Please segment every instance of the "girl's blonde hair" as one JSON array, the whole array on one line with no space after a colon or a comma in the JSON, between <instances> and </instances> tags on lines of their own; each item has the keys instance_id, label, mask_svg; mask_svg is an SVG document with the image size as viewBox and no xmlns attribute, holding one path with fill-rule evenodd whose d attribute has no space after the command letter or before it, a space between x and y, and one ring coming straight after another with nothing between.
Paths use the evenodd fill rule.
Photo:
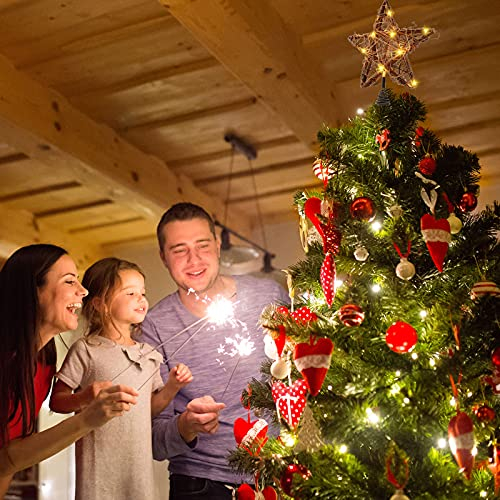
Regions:
<instances>
[{"instance_id":1,"label":"girl's blonde hair","mask_svg":"<svg viewBox=\"0 0 500 500\"><path fill-rule=\"evenodd\" d=\"M88 290L88 294L83 300L82 313L87 322L87 328L84 334L87 338L98 335L103 332L104 326L107 322L113 321L108 314L112 300L113 295L117 287L121 282L119 271L132 270L136 271L145 277L141 269L135 263L120 259L111 257L99 260L89 267L84 274L82 281L82 285ZM136 336L140 331L140 324L133 325L131 334ZM100 307L96 306L99 300Z\"/></svg>"}]
</instances>

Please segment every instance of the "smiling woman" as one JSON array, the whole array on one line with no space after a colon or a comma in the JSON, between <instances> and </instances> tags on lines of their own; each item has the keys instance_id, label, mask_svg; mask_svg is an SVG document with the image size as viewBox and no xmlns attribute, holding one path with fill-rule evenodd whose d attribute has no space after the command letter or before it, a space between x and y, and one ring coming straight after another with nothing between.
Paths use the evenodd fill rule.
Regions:
<instances>
[{"instance_id":1,"label":"smiling woman","mask_svg":"<svg viewBox=\"0 0 500 500\"><path fill-rule=\"evenodd\" d=\"M64 249L50 244L38 244L20 248L6 261L0 273L0 364L0 440L0 498L4 495L14 473L48 458L84 435L105 423L129 408L129 404L135 404L137 393L131 388L124 386L110 387L100 392L92 403L79 414L41 433L35 434L35 421L44 400L49 393L55 369L56 357L54 338L59 332L76 329L78 322L76 312L87 292L79 282L74 262Z\"/></svg>"}]
</instances>

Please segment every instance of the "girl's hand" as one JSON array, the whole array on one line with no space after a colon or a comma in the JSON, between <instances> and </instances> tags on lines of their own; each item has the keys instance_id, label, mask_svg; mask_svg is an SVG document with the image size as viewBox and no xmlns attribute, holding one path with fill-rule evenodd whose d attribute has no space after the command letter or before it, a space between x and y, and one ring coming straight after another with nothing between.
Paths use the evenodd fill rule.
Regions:
<instances>
[{"instance_id":1,"label":"girl's hand","mask_svg":"<svg viewBox=\"0 0 500 500\"><path fill-rule=\"evenodd\" d=\"M190 383L194 379L190 370L185 364L179 363L178 365L170 370L169 375L168 383L172 384L178 391L183 387Z\"/></svg>"},{"instance_id":2,"label":"girl's hand","mask_svg":"<svg viewBox=\"0 0 500 500\"><path fill-rule=\"evenodd\" d=\"M102 389L91 403L81 412L81 416L84 420L87 426L91 428L96 428L104 424L113 418L123 415L125 411L129 411L132 405L136 404L137 400L138 392L131 387L123 385L110 386L110 383L104 381L104 384L109 384L106 388Z\"/></svg>"}]
</instances>

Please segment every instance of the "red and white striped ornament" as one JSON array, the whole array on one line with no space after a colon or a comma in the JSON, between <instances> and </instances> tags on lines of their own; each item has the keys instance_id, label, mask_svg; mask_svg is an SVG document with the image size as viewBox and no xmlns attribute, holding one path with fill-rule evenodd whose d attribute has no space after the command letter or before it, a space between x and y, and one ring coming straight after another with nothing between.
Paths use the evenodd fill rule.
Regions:
<instances>
[{"instance_id":1,"label":"red and white striped ornament","mask_svg":"<svg viewBox=\"0 0 500 500\"><path fill-rule=\"evenodd\" d=\"M358 306L354 304L346 304L339 309L338 314L340 321L346 326L350 327L355 326L359 326L363 322L365 315L364 311Z\"/></svg>"},{"instance_id":2,"label":"red and white striped ornament","mask_svg":"<svg viewBox=\"0 0 500 500\"><path fill-rule=\"evenodd\" d=\"M490 296L499 297L500 295L500 288L494 282L490 281L482 281L474 284L471 290L471 298L475 300L476 299L481 298L486 296Z\"/></svg>"},{"instance_id":3,"label":"red and white striped ornament","mask_svg":"<svg viewBox=\"0 0 500 500\"><path fill-rule=\"evenodd\" d=\"M474 447L474 434L473 423L470 417L464 412L458 411L457 415L451 419L448 427L449 445L460 469L464 474L467 479L470 479L472 470L474 465L474 456L472 452Z\"/></svg>"},{"instance_id":4,"label":"red and white striped ornament","mask_svg":"<svg viewBox=\"0 0 500 500\"><path fill-rule=\"evenodd\" d=\"M324 163L326 162L318 157L313 164L312 169L314 174L317 178L325 183L333 176L334 172L333 168L331 165Z\"/></svg>"}]
</instances>

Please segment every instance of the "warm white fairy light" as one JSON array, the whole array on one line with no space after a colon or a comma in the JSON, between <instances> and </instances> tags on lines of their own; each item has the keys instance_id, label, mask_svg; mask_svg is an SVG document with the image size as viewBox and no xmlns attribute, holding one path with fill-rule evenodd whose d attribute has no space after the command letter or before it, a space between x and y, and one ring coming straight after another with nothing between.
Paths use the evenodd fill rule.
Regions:
<instances>
[{"instance_id":1,"label":"warm white fairy light","mask_svg":"<svg viewBox=\"0 0 500 500\"><path fill-rule=\"evenodd\" d=\"M363 159L363 155L360 153L359 152L357 156L359 159Z\"/></svg>"},{"instance_id":2,"label":"warm white fairy light","mask_svg":"<svg viewBox=\"0 0 500 500\"><path fill-rule=\"evenodd\" d=\"M376 232L380 230L382 227L382 226L381 222L376 220L371 225L372 230Z\"/></svg>"},{"instance_id":3,"label":"warm white fairy light","mask_svg":"<svg viewBox=\"0 0 500 500\"><path fill-rule=\"evenodd\" d=\"M371 408L367 408L366 412L368 421L373 424L377 424L380 420L380 418Z\"/></svg>"},{"instance_id":4,"label":"warm white fairy light","mask_svg":"<svg viewBox=\"0 0 500 500\"><path fill-rule=\"evenodd\" d=\"M446 448L447 444L447 440L444 438L439 438L438 441L438 448L442 449Z\"/></svg>"},{"instance_id":5,"label":"warm white fairy light","mask_svg":"<svg viewBox=\"0 0 500 500\"><path fill-rule=\"evenodd\" d=\"M284 430L282 430L280 434L280 438L282 442L285 446L290 448L294 447L297 441L297 439L295 435L291 433Z\"/></svg>"},{"instance_id":6,"label":"warm white fairy light","mask_svg":"<svg viewBox=\"0 0 500 500\"><path fill-rule=\"evenodd\" d=\"M357 113L359 115L365 114L364 113L364 109L362 108L357 108L356 114Z\"/></svg>"},{"instance_id":7,"label":"warm white fairy light","mask_svg":"<svg viewBox=\"0 0 500 500\"><path fill-rule=\"evenodd\" d=\"M468 398L472 397L473 393L470 391L468 391L467 396L468 397L470 397Z\"/></svg>"},{"instance_id":8,"label":"warm white fairy light","mask_svg":"<svg viewBox=\"0 0 500 500\"><path fill-rule=\"evenodd\" d=\"M414 360L417 360L418 358L418 354L414 352L414 353L411 354L411 358Z\"/></svg>"},{"instance_id":9,"label":"warm white fairy light","mask_svg":"<svg viewBox=\"0 0 500 500\"><path fill-rule=\"evenodd\" d=\"M342 444L339 448L339 452L343 454L348 452L348 447L344 444Z\"/></svg>"},{"instance_id":10,"label":"warm white fairy light","mask_svg":"<svg viewBox=\"0 0 500 500\"><path fill-rule=\"evenodd\" d=\"M422 310L421 310L419 314L422 319L426 318L428 313L426 312L428 311Z\"/></svg>"},{"instance_id":11,"label":"warm white fairy light","mask_svg":"<svg viewBox=\"0 0 500 500\"><path fill-rule=\"evenodd\" d=\"M336 291L340 286L344 285L342 284L345 282L341 279L335 279L334 281L334 285Z\"/></svg>"},{"instance_id":12,"label":"warm white fairy light","mask_svg":"<svg viewBox=\"0 0 500 500\"><path fill-rule=\"evenodd\" d=\"M403 401L406 405L410 403L410 399L406 397L403 399Z\"/></svg>"},{"instance_id":13,"label":"warm white fairy light","mask_svg":"<svg viewBox=\"0 0 500 500\"><path fill-rule=\"evenodd\" d=\"M485 498L486 498L488 494L487 491L483 490L479 493L480 497Z\"/></svg>"},{"instance_id":14,"label":"warm white fairy light","mask_svg":"<svg viewBox=\"0 0 500 500\"><path fill-rule=\"evenodd\" d=\"M327 389L330 391L334 388L333 387L332 385L328 385Z\"/></svg>"},{"instance_id":15,"label":"warm white fairy light","mask_svg":"<svg viewBox=\"0 0 500 500\"><path fill-rule=\"evenodd\" d=\"M429 359L429 364L431 367L435 367L436 363L436 361L432 358Z\"/></svg>"},{"instance_id":16,"label":"warm white fairy light","mask_svg":"<svg viewBox=\"0 0 500 500\"><path fill-rule=\"evenodd\" d=\"M380 285L376 284L373 284L371 288L373 292L377 293L380 292L381 288Z\"/></svg>"},{"instance_id":17,"label":"warm white fairy light","mask_svg":"<svg viewBox=\"0 0 500 500\"><path fill-rule=\"evenodd\" d=\"M450 400L450 405L453 407L457 406L456 405L456 400L453 396Z\"/></svg>"},{"instance_id":18,"label":"warm white fairy light","mask_svg":"<svg viewBox=\"0 0 500 500\"><path fill-rule=\"evenodd\" d=\"M395 373L396 378L397 377L400 377L401 375L401 373L398 369Z\"/></svg>"}]
</instances>

